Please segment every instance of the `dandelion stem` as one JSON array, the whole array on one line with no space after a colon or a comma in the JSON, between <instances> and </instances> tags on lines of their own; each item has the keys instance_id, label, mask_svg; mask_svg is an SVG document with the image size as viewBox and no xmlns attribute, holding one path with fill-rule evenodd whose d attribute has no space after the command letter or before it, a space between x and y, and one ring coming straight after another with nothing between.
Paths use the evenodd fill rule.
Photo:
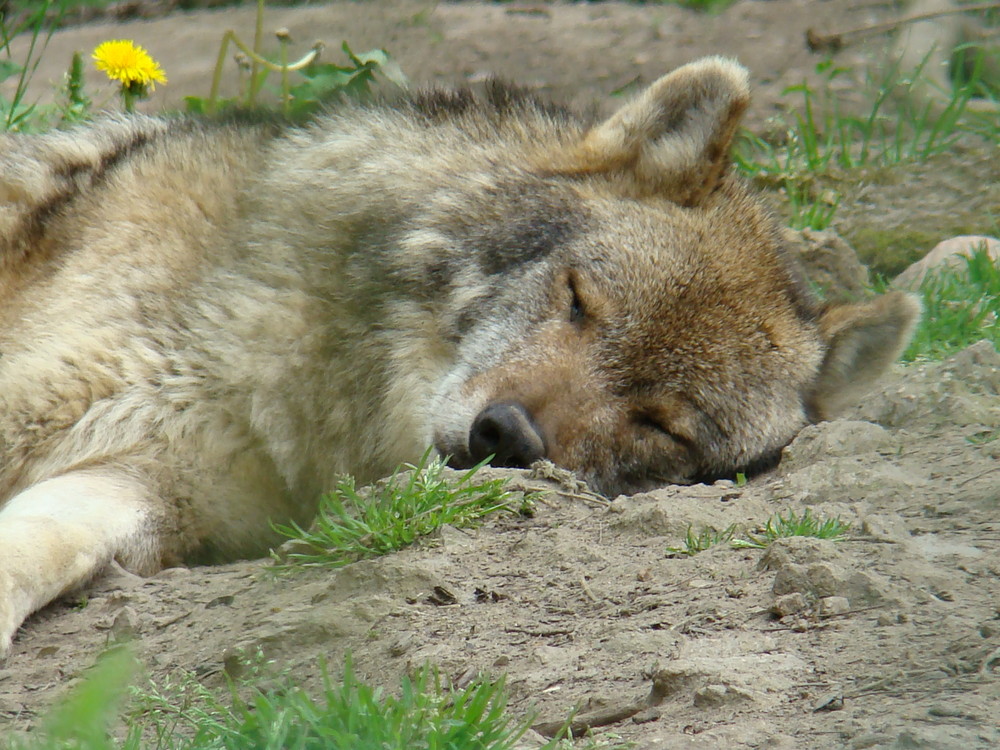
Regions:
<instances>
[{"instance_id":1,"label":"dandelion stem","mask_svg":"<svg viewBox=\"0 0 1000 750\"><path fill-rule=\"evenodd\" d=\"M212 82L209 94L207 110L210 114L215 112L218 98L219 89L229 43L235 36L234 30L227 30L223 37L212 78Z\"/></svg>"},{"instance_id":2,"label":"dandelion stem","mask_svg":"<svg viewBox=\"0 0 1000 750\"><path fill-rule=\"evenodd\" d=\"M257 79L259 72L260 59L258 54L262 51L263 35L263 21L265 0L258 0L257 5L254 40L253 45L253 55L249 53L234 35L233 36L234 42L251 58L251 67L250 86L248 90L247 106L254 106L257 89Z\"/></svg>"}]
</instances>

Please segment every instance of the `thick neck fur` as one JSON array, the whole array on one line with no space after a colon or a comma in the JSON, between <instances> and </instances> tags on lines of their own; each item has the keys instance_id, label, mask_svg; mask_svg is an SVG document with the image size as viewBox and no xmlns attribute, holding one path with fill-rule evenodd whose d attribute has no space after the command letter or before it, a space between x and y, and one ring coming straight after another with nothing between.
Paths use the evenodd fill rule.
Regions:
<instances>
[{"instance_id":1,"label":"thick neck fur","mask_svg":"<svg viewBox=\"0 0 1000 750\"><path fill-rule=\"evenodd\" d=\"M382 476L407 457L420 454L432 441L423 412L454 358L455 337L445 327L449 319L443 299L427 286L436 262L452 248L431 227L459 209L452 196L488 189L497 179L497 164L517 162L512 151L531 151L530 134L522 129L505 133L503 141L476 138L451 120L429 123L415 149L406 114L371 112L364 118L338 117L275 141L268 162L283 166L249 183L243 195L252 222L234 231L242 276L207 282L238 284L259 303L274 302L274 315L243 320L244 356L256 358L253 367L233 365L231 374L253 372L254 382L241 386L258 395L250 404L254 427L283 465L300 467L300 477L329 477L351 465L362 481ZM331 458L326 451L326 444L352 445L351 455ZM306 436L299 427L303 420L322 426ZM360 434L370 435L376 446L349 438ZM457 131L467 143L465 150L453 147ZM329 362L327 369L315 370L310 363ZM381 430L360 429L375 422ZM275 275L285 275L276 287Z\"/></svg>"}]
</instances>

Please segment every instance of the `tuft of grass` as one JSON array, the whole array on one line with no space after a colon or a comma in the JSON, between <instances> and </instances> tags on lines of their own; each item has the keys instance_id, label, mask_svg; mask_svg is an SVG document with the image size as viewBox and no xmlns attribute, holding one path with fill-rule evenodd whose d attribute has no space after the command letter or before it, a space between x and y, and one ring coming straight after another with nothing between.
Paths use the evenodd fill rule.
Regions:
<instances>
[{"instance_id":1,"label":"tuft of grass","mask_svg":"<svg viewBox=\"0 0 1000 750\"><path fill-rule=\"evenodd\" d=\"M840 202L840 196L832 191L824 191L816 198L811 197L811 192L807 186L788 180L785 186L785 192L787 196L791 213L789 220L789 226L794 229L804 229L823 230L829 227L832 221Z\"/></svg>"},{"instance_id":2,"label":"tuft of grass","mask_svg":"<svg viewBox=\"0 0 1000 750\"><path fill-rule=\"evenodd\" d=\"M996 100L1000 99L1000 48L993 44L978 42L969 42L957 46L952 52L949 65L949 71L955 84L961 86L970 86L977 98ZM998 16L994 13L992 26L997 26Z\"/></svg>"},{"instance_id":3,"label":"tuft of grass","mask_svg":"<svg viewBox=\"0 0 1000 750\"><path fill-rule=\"evenodd\" d=\"M33 104L24 102L28 84L38 65L49 40L58 22L50 19L50 12L55 10L59 16L67 3L54 0L43 0L16 14L0 13L0 81L16 79L14 90L9 98L0 96L0 129L7 131L32 131L46 128L48 117ZM11 40L22 34L30 39L25 59L19 61L14 59L10 47Z\"/></svg>"},{"instance_id":4,"label":"tuft of grass","mask_svg":"<svg viewBox=\"0 0 1000 750\"><path fill-rule=\"evenodd\" d=\"M800 517L790 510L786 516L779 514L773 516L757 533L746 533L746 539L736 538L736 525L734 524L721 531L708 527L695 534L689 525L682 547L667 547L667 554L675 556L692 556L718 545L727 543L734 549L764 549L777 539L794 536L806 536L837 541L843 540L851 524L842 522L839 518L821 520L812 516L808 508Z\"/></svg>"},{"instance_id":5,"label":"tuft of grass","mask_svg":"<svg viewBox=\"0 0 1000 750\"><path fill-rule=\"evenodd\" d=\"M128 687L138 670L138 663L130 650L124 646L116 646L105 652L93 667L85 672L82 679L43 719L38 729L26 738L12 738L1 744L10 750L140 750L138 731L130 731L127 738L120 742L113 741L109 734L112 724L117 720L120 706L126 699Z\"/></svg>"},{"instance_id":6,"label":"tuft of grass","mask_svg":"<svg viewBox=\"0 0 1000 750\"><path fill-rule=\"evenodd\" d=\"M919 290L924 308L923 315L912 342L901 358L905 361L944 358L982 339L990 340L996 348L1000 349L1000 267L993 262L985 248L981 248L964 259L965 267L932 270L924 279ZM876 290L885 290L888 286L884 279L877 282Z\"/></svg>"},{"instance_id":7,"label":"tuft of grass","mask_svg":"<svg viewBox=\"0 0 1000 750\"><path fill-rule=\"evenodd\" d=\"M1000 120L993 114L970 110L969 102L982 91L981 79L976 72L936 98L920 94L922 66L907 72L895 66L876 76L870 73L863 77L850 68L836 67L830 59L815 66L822 82L817 86L804 82L783 91L796 100L786 112L775 119L771 134L763 136L742 132L734 144L733 157L738 169L760 185L784 191L789 209L789 224L795 228L825 229L832 222L840 200L834 192L815 189L816 182L837 183L846 179L857 179L907 163L924 162L933 157L951 152L958 141L969 136L992 146L1000 144ZM862 108L850 99L866 102Z\"/></svg>"},{"instance_id":8,"label":"tuft of grass","mask_svg":"<svg viewBox=\"0 0 1000 750\"><path fill-rule=\"evenodd\" d=\"M818 89L804 82L788 88L782 93L800 95L800 104L785 115L781 124L782 140L776 144L763 138L744 135L737 144L735 159L740 168L749 175L778 182L857 168L893 166L907 161L922 161L949 150L964 132L981 132L968 125L965 116L968 103L974 94L971 84L956 87L949 92L943 103L913 93L920 80L922 69L907 72L891 66L879 79L868 76L862 85L868 105L861 114L851 113L836 91L835 82L853 74L850 68L835 67L830 59L816 65L816 72L822 75L823 83Z\"/></svg>"},{"instance_id":9,"label":"tuft of grass","mask_svg":"<svg viewBox=\"0 0 1000 750\"><path fill-rule=\"evenodd\" d=\"M734 524L721 531L708 527L704 528L697 535L693 531L693 527L689 525L682 547L666 547L667 554L675 556L693 556L710 548L731 541L736 531L736 525Z\"/></svg>"},{"instance_id":10,"label":"tuft of grass","mask_svg":"<svg viewBox=\"0 0 1000 750\"><path fill-rule=\"evenodd\" d=\"M509 750L527 729L527 725L514 725L506 715L506 697L503 679L493 682L480 679L462 691L444 688L436 671L425 666L413 677L404 677L397 697L359 681L348 658L341 678L335 683L324 670L323 696L316 700L303 689L290 685L279 691L256 691L246 701L234 693L232 708L217 703L214 708L220 719L194 723L192 739L179 747L224 747L233 750L268 748L351 750L358 748L383 748L387 750L408 750L412 748L434 748L442 750Z\"/></svg>"},{"instance_id":11,"label":"tuft of grass","mask_svg":"<svg viewBox=\"0 0 1000 750\"><path fill-rule=\"evenodd\" d=\"M966 441L974 445L984 445L1000 439L1000 429L995 429L993 430L984 430L973 434L966 437Z\"/></svg>"},{"instance_id":12,"label":"tuft of grass","mask_svg":"<svg viewBox=\"0 0 1000 750\"><path fill-rule=\"evenodd\" d=\"M850 524L841 521L839 517L822 520L813 517L808 508L800 517L790 510L787 516L778 514L771 518L758 533L747 533L747 539L733 539L730 543L732 547L740 549L764 549L779 538L802 536L841 541L850 528Z\"/></svg>"},{"instance_id":13,"label":"tuft of grass","mask_svg":"<svg viewBox=\"0 0 1000 750\"><path fill-rule=\"evenodd\" d=\"M284 570L301 567L339 567L358 560L378 556L402 549L444 525L467 526L492 513L509 508L518 496L507 491L503 480L472 481L482 464L474 467L455 481L445 477L446 464L440 457L429 461L429 451L416 466L406 465L404 471L367 490L357 491L353 478L347 477L340 482L335 491L324 497L314 524L307 531L294 522L287 526L275 524L275 530L296 542L294 549L282 558L277 567Z\"/></svg>"},{"instance_id":14,"label":"tuft of grass","mask_svg":"<svg viewBox=\"0 0 1000 750\"><path fill-rule=\"evenodd\" d=\"M321 663L323 690L318 699L293 684L289 672L277 676L260 651L242 658L246 671L237 682L231 680L229 701L222 701L188 672L172 684L135 689L134 711L127 717L129 725L143 725L157 749L196 750L203 748L225 748L229 750L256 750L260 748L346 750L377 748L381 750L513 750L535 717L513 722L508 715L505 679L478 678L462 690L444 685L436 668L426 665L401 681L400 689L391 695L356 678L350 655L346 657L342 676L335 681L330 678L325 663ZM538 750L624 750L632 745L592 738L583 745L556 738L542 745ZM263 690L260 684L273 685Z\"/></svg>"},{"instance_id":15,"label":"tuft of grass","mask_svg":"<svg viewBox=\"0 0 1000 750\"><path fill-rule=\"evenodd\" d=\"M8 97L0 96L0 131L19 132L41 132L57 127L64 127L85 120L90 114L92 103L84 90L84 59L79 53L74 53L54 102L43 105L24 101L29 81L36 70L50 38L68 10L79 4L70 0L44 0L40 2L17 5L0 14L0 82L16 78L13 94ZM30 40L24 60L14 60L10 48L10 41L21 34Z\"/></svg>"}]
</instances>

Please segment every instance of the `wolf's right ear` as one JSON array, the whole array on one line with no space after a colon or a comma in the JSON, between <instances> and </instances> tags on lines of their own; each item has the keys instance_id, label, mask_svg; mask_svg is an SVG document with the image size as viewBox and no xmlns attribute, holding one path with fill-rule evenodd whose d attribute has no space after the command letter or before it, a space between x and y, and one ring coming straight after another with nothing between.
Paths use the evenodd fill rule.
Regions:
<instances>
[{"instance_id":1,"label":"wolf's right ear","mask_svg":"<svg viewBox=\"0 0 1000 750\"><path fill-rule=\"evenodd\" d=\"M871 385L897 358L909 342L920 316L921 306L915 297L901 292L891 292L864 303L836 305L827 308L819 318L819 332L826 345L826 353L816 380L807 399L811 421L818 421L831 418L848 405L856 402Z\"/></svg>"},{"instance_id":2,"label":"wolf's right ear","mask_svg":"<svg viewBox=\"0 0 1000 750\"><path fill-rule=\"evenodd\" d=\"M748 71L732 59L708 57L683 66L653 83L637 98L620 109L612 117L588 131L580 143L556 157L555 172L566 174L627 173L641 191L661 194L682 205L694 206L715 188L729 163L729 149L741 116L750 101Z\"/></svg>"}]
</instances>

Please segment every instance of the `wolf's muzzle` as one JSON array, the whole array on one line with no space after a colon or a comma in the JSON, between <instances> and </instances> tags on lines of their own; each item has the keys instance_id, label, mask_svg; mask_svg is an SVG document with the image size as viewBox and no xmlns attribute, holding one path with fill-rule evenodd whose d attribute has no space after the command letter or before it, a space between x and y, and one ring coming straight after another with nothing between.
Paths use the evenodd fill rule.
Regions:
<instances>
[{"instance_id":1,"label":"wolf's muzzle","mask_svg":"<svg viewBox=\"0 0 1000 750\"><path fill-rule=\"evenodd\" d=\"M483 409L473 422L469 437L469 449L473 462L478 463L491 455L495 456L490 463L495 466L518 468L526 468L534 462L545 457L547 452L543 436L526 409L518 402L496 402Z\"/></svg>"}]
</instances>

